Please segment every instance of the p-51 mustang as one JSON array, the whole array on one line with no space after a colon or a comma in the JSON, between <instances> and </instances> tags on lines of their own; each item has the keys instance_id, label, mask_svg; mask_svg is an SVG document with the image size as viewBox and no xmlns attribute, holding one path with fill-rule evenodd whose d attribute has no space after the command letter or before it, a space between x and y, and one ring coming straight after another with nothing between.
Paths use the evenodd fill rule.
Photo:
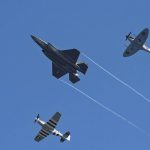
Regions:
<instances>
[{"instance_id":1,"label":"p-51 mustang","mask_svg":"<svg viewBox=\"0 0 150 150\"><path fill-rule=\"evenodd\" d=\"M42 126L42 128L38 134L34 139L36 139L34 140L38 142L40 141L46 137L50 134L57 136L61 137L60 138L60 142L64 142L65 140L70 141L71 135L70 137L70 133L69 131L64 134L61 133L55 129L56 126L61 116L62 115L58 112L56 112L51 119L47 122L42 121L40 118L39 113L35 119L35 123L36 122Z\"/></svg>"},{"instance_id":2,"label":"p-51 mustang","mask_svg":"<svg viewBox=\"0 0 150 150\"><path fill-rule=\"evenodd\" d=\"M126 49L123 54L124 57L127 57L132 55L136 53L137 51L142 50L147 51L145 52L150 52L150 48L148 48L145 44L146 41L148 37L149 32L148 28L146 28L140 32L136 37L134 37L131 35L131 31L127 36L126 34L126 40L129 40L130 42L130 44Z\"/></svg>"},{"instance_id":3,"label":"p-51 mustang","mask_svg":"<svg viewBox=\"0 0 150 150\"><path fill-rule=\"evenodd\" d=\"M52 72L53 76L54 76L58 79L64 75L68 73L69 73L69 80L73 83L75 83L79 81L80 79L78 74L78 70L79 71L84 74L85 74L88 68L87 64L83 63L77 63L78 58L80 54L80 53L77 49L61 50L58 49L53 46L52 44L44 42L44 41L32 35L31 34L32 39L42 48L42 52L52 61Z\"/></svg>"}]
</instances>

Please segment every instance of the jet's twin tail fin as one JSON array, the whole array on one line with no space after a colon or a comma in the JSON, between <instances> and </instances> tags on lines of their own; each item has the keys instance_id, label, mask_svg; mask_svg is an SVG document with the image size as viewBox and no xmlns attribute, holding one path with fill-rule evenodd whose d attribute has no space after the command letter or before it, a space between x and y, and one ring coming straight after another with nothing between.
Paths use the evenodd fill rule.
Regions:
<instances>
[{"instance_id":1,"label":"jet's twin tail fin","mask_svg":"<svg viewBox=\"0 0 150 150\"><path fill-rule=\"evenodd\" d=\"M80 79L77 74L73 74L69 73L69 79L72 83L76 83L76 82L80 81Z\"/></svg>"},{"instance_id":2,"label":"jet's twin tail fin","mask_svg":"<svg viewBox=\"0 0 150 150\"><path fill-rule=\"evenodd\" d=\"M88 68L87 64L83 63L80 63L76 64L80 67L80 71L84 74L85 74Z\"/></svg>"},{"instance_id":3,"label":"jet's twin tail fin","mask_svg":"<svg viewBox=\"0 0 150 150\"><path fill-rule=\"evenodd\" d=\"M64 142L65 140L70 141L71 135L70 137L70 132L69 131L64 134L63 135L60 140L60 142Z\"/></svg>"}]
</instances>

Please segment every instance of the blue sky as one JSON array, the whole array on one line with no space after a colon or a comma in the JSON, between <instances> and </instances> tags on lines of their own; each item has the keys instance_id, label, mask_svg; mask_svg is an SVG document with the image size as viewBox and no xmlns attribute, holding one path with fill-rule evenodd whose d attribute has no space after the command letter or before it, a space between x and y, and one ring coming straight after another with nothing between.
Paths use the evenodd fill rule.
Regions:
<instances>
[{"instance_id":1,"label":"blue sky","mask_svg":"<svg viewBox=\"0 0 150 150\"><path fill-rule=\"evenodd\" d=\"M118 82L96 66L81 54L79 60L88 63L89 67L87 74L80 76L81 80L75 86L106 106L125 117L130 121L137 125L144 130L146 134L142 133L138 130L124 121L102 108L68 86L62 83L51 75L51 63L42 53L40 47L37 46L29 36L33 34L61 49L65 49L76 48L90 57L105 68L124 81L129 84L148 98L150 98L149 88L150 84L149 80L150 72L149 66L150 62L150 54L141 51L132 57L127 58L121 57L125 48L125 35L130 32L137 34L145 27L150 28L149 10L150 2L147 0L139 1L131 0L122 1L116 0L112 1L104 0L75 0L77 1L65 0L61 1L55 0L45 0L41 1L31 0L22 1L16 0L2 0L0 3L0 31L1 47L0 62L1 74L0 95L1 103L0 107L1 121L0 129L1 131L0 144L2 149L6 150L13 149L19 149L24 150L28 149L45 150L52 149L84 149L89 150L93 149L114 150L133 150L150 149L150 137L146 135L150 133L150 121L149 117L150 111L150 104L129 89ZM42 119L46 121L57 111L62 112L62 117L58 125L57 129L63 132L70 130L72 138L70 143L59 144L59 138L50 136L38 144L33 140L40 128L38 125L33 123L34 117L39 113ZM68 81L68 76L64 76L63 80ZM147 39L147 45L150 45L150 38Z\"/></svg>"}]
</instances>

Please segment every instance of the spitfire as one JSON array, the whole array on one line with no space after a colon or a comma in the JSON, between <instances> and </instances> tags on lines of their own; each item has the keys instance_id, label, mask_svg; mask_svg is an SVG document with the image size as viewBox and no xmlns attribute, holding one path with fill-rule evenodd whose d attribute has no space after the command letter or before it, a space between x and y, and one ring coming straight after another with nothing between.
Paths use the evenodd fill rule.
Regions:
<instances>
[{"instance_id":1,"label":"spitfire","mask_svg":"<svg viewBox=\"0 0 150 150\"><path fill-rule=\"evenodd\" d=\"M69 79L72 83L76 83L76 82L80 81L79 74L78 76L78 71L84 74L86 73L88 68L87 64L83 63L77 63L78 58L80 54L80 53L77 49L59 50L52 45L52 44L44 42L44 41L32 35L31 34L32 39L42 48L42 52L52 61L52 72L53 76L54 76L58 79L68 73L69 73Z\"/></svg>"},{"instance_id":2,"label":"spitfire","mask_svg":"<svg viewBox=\"0 0 150 150\"><path fill-rule=\"evenodd\" d=\"M123 54L124 57L126 57L130 56L134 54L140 50L143 50L147 52L150 52L150 48L148 48L145 44L146 41L148 37L149 32L148 28L146 28L143 30L135 37L131 35L131 31L127 36L126 34L126 40L130 41L130 44L126 49Z\"/></svg>"}]
</instances>

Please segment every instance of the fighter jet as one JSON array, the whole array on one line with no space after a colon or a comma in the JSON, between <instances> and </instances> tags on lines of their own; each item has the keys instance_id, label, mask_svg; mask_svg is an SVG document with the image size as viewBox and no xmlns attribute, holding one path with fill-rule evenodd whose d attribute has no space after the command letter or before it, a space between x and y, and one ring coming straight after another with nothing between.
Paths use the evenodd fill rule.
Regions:
<instances>
[{"instance_id":1,"label":"fighter jet","mask_svg":"<svg viewBox=\"0 0 150 150\"><path fill-rule=\"evenodd\" d=\"M65 140L70 141L71 135L70 137L70 133L69 131L64 134L61 133L55 129L56 126L61 116L62 115L58 112L56 112L51 119L47 122L42 121L40 118L39 114L36 116L38 117L36 117L34 122L36 123L37 122L40 126L41 124L42 128L35 138L33 139L38 142L39 142L49 135L50 134L57 136L61 137L60 138L60 142L64 142Z\"/></svg>"},{"instance_id":2,"label":"fighter jet","mask_svg":"<svg viewBox=\"0 0 150 150\"><path fill-rule=\"evenodd\" d=\"M143 30L135 37L131 35L131 31L127 36L126 34L126 40L130 41L130 44L126 49L123 54L124 57L127 57L132 55L136 53L137 51L142 50L147 51L145 52L150 52L150 48L145 45L145 43L148 37L149 32L148 28L146 28Z\"/></svg>"},{"instance_id":3,"label":"fighter jet","mask_svg":"<svg viewBox=\"0 0 150 150\"><path fill-rule=\"evenodd\" d=\"M54 47L52 44L44 42L44 41L32 35L31 34L32 39L42 48L42 52L52 61L52 72L53 76L54 76L58 79L64 75L68 73L69 73L69 80L73 83L75 83L79 81L80 79L78 73L77 73L78 71L84 74L85 74L88 68L87 64L83 63L77 63L78 58L80 54L80 52L76 49L60 50Z\"/></svg>"}]
</instances>

